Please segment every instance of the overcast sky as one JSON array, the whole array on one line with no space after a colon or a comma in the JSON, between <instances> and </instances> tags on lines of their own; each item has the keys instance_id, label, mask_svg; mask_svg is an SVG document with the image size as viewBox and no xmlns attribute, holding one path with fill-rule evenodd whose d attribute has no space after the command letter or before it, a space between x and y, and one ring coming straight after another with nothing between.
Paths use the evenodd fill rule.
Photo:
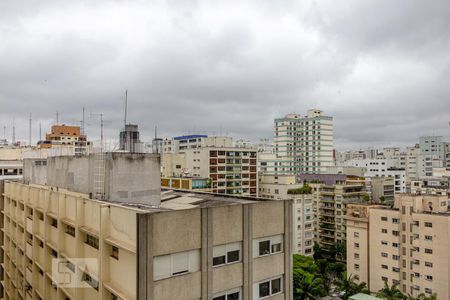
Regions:
<instances>
[{"instance_id":1,"label":"overcast sky","mask_svg":"<svg viewBox=\"0 0 450 300\"><path fill-rule=\"evenodd\" d=\"M0 126L6 126L6 137L11 140L12 124L15 117L17 139L28 141L28 114L32 112L33 142L37 142L40 122L44 133L55 120L57 110L61 123L72 124L82 119L82 106L86 108L87 133L94 140L100 135L99 116L89 114L104 113L106 137L116 138L123 124L124 91L128 89L129 109L128 120L139 124L144 139L152 139L154 125L158 125L160 136L170 136L188 133L228 134L234 137L255 140L273 137L273 118L292 112L304 114L308 108L318 108L335 119L335 144L338 149L358 148L366 146L398 145L403 146L415 143L420 135L450 135L450 1L394 1L390 0L320 1L211 1L28 1L2 0L0 4Z\"/></svg>"}]
</instances>

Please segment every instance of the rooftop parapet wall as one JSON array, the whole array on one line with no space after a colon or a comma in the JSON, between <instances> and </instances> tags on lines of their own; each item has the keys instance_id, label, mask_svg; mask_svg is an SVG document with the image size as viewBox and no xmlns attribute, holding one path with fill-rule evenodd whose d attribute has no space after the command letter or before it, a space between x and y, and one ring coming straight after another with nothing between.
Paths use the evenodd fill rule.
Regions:
<instances>
[{"instance_id":1,"label":"rooftop parapet wall","mask_svg":"<svg viewBox=\"0 0 450 300\"><path fill-rule=\"evenodd\" d=\"M45 184L51 186L63 188L72 191L94 195L100 179L104 185L104 199L109 201L154 206L159 206L160 202L161 183L160 180L160 156L157 154L137 153L109 152L104 154L104 172L99 173L98 163L99 157L94 155L76 157L74 156L68 156L48 157L47 161L46 171L41 170L45 167L39 165L39 171L34 160L30 160L29 163L25 163L24 178L27 183Z\"/></svg>"}]
</instances>

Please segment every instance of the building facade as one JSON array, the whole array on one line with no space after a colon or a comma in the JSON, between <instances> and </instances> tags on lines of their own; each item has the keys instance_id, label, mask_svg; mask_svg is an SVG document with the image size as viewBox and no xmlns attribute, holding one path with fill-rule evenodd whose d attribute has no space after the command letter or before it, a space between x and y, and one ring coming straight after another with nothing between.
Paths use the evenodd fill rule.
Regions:
<instances>
[{"instance_id":1,"label":"building facade","mask_svg":"<svg viewBox=\"0 0 450 300\"><path fill-rule=\"evenodd\" d=\"M349 260L347 266L347 272L359 276L360 281L367 282L370 290L376 292L382 288L386 280L389 285L398 284L401 291L406 294L417 296L422 293L429 295L436 294L438 299L450 299L449 281L450 269L450 254L448 250L450 246L449 230L450 226L450 215L447 210L447 197L440 195L424 195L396 194L394 208L378 206L359 207L347 210L347 248ZM354 213L362 209L365 213Z\"/></svg>"},{"instance_id":2,"label":"building facade","mask_svg":"<svg viewBox=\"0 0 450 300\"><path fill-rule=\"evenodd\" d=\"M322 111L314 109L308 111L306 116L302 116L298 114L289 114L284 117L275 119L275 134L274 138L275 152L277 161L273 172L276 174L286 174L295 175L301 173L312 174L325 172L327 167L334 166L333 137L333 118L328 116L324 116Z\"/></svg>"},{"instance_id":3,"label":"building facade","mask_svg":"<svg viewBox=\"0 0 450 300\"><path fill-rule=\"evenodd\" d=\"M307 194L303 194L295 193L295 191L302 188L304 184L296 184L296 177L292 175L281 175L259 174L259 197L271 199L282 200L290 199L293 201L292 220L293 226L292 231L293 235L292 237L293 253L295 253L307 256L313 256L314 236L314 224L313 201L313 196L311 193Z\"/></svg>"},{"instance_id":4,"label":"building facade","mask_svg":"<svg viewBox=\"0 0 450 300\"><path fill-rule=\"evenodd\" d=\"M3 299L150 299L164 300L175 299L292 299L292 201L274 201L261 199L169 190L161 191L159 205L154 205L154 194L149 201L139 196L149 189L147 182L143 185L129 176L144 177L139 169L135 170L144 158L127 153L117 153L112 156L123 156L123 161L137 160L131 167L135 172L127 177L134 183L127 192L140 199L139 203L121 202L120 198L109 201L109 197L125 194L122 187L110 190L105 200L92 199L88 183L85 187L79 175L86 176L82 168L74 168L85 163L63 162L64 157L48 163L47 178L52 184L43 185L30 182L6 182L2 200L3 242ZM82 186L73 188L66 180L55 181L53 163L69 164L74 179L74 183ZM106 182L112 182L118 174L128 174L128 170L118 169L115 176L105 176ZM150 181L151 190L159 190L159 177ZM158 173L158 168L154 167L151 173ZM130 168L116 162L122 168Z\"/></svg>"}]
</instances>

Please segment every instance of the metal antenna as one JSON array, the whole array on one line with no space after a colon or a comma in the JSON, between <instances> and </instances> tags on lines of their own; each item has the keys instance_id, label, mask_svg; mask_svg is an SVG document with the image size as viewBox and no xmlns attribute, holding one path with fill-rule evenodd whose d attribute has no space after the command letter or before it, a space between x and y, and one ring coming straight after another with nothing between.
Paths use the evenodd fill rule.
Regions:
<instances>
[{"instance_id":1,"label":"metal antenna","mask_svg":"<svg viewBox=\"0 0 450 300\"><path fill-rule=\"evenodd\" d=\"M125 94L125 101L124 105L125 103L124 112L124 129L125 131L127 120L127 95L128 93L126 89Z\"/></svg>"},{"instance_id":2,"label":"metal antenna","mask_svg":"<svg viewBox=\"0 0 450 300\"><path fill-rule=\"evenodd\" d=\"M15 119L13 116L13 122L12 137L12 143L15 144Z\"/></svg>"},{"instance_id":3,"label":"metal antenna","mask_svg":"<svg viewBox=\"0 0 450 300\"><path fill-rule=\"evenodd\" d=\"M82 118L81 129L81 133L84 134L85 134L85 107L83 107L82 112Z\"/></svg>"},{"instance_id":4,"label":"metal antenna","mask_svg":"<svg viewBox=\"0 0 450 300\"><path fill-rule=\"evenodd\" d=\"M56 111L56 125L59 125L59 113L60 112Z\"/></svg>"},{"instance_id":5,"label":"metal antenna","mask_svg":"<svg viewBox=\"0 0 450 300\"><path fill-rule=\"evenodd\" d=\"M32 116L30 112L29 117L29 143L30 147L31 145L32 136L31 138L32 131Z\"/></svg>"},{"instance_id":6,"label":"metal antenna","mask_svg":"<svg viewBox=\"0 0 450 300\"><path fill-rule=\"evenodd\" d=\"M42 134L41 125L41 121L39 124L39 141L42 141Z\"/></svg>"},{"instance_id":7,"label":"metal antenna","mask_svg":"<svg viewBox=\"0 0 450 300\"><path fill-rule=\"evenodd\" d=\"M4 135L3 136L6 141L6 126L3 126Z\"/></svg>"}]
</instances>

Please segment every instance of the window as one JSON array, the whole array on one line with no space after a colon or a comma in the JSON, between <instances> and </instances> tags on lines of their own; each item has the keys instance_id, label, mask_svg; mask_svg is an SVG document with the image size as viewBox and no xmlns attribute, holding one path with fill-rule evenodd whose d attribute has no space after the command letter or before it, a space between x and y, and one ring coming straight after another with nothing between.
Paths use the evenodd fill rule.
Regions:
<instances>
[{"instance_id":1,"label":"window","mask_svg":"<svg viewBox=\"0 0 450 300\"><path fill-rule=\"evenodd\" d=\"M392 255L392 259L395 260L399 260L400 258L400 256L398 255Z\"/></svg>"},{"instance_id":2,"label":"window","mask_svg":"<svg viewBox=\"0 0 450 300\"><path fill-rule=\"evenodd\" d=\"M425 235L425 240L430 241L432 241L432 236L429 235Z\"/></svg>"},{"instance_id":3,"label":"window","mask_svg":"<svg viewBox=\"0 0 450 300\"><path fill-rule=\"evenodd\" d=\"M75 265L69 261L67 261L66 260L65 265L71 272L75 273Z\"/></svg>"},{"instance_id":4,"label":"window","mask_svg":"<svg viewBox=\"0 0 450 300\"><path fill-rule=\"evenodd\" d=\"M434 253L433 252L432 249L429 249L425 248L425 253L430 254Z\"/></svg>"},{"instance_id":5,"label":"window","mask_svg":"<svg viewBox=\"0 0 450 300\"><path fill-rule=\"evenodd\" d=\"M388 269L388 266L383 264L381 265L382 269Z\"/></svg>"},{"instance_id":6,"label":"window","mask_svg":"<svg viewBox=\"0 0 450 300\"><path fill-rule=\"evenodd\" d=\"M397 218L392 218L392 223L397 224L399 223L399 219Z\"/></svg>"},{"instance_id":7,"label":"window","mask_svg":"<svg viewBox=\"0 0 450 300\"><path fill-rule=\"evenodd\" d=\"M387 217L381 217L381 221L387 221L388 220Z\"/></svg>"},{"instance_id":8,"label":"window","mask_svg":"<svg viewBox=\"0 0 450 300\"><path fill-rule=\"evenodd\" d=\"M425 293L430 294L432 294L432 289L429 288L425 288Z\"/></svg>"},{"instance_id":9,"label":"window","mask_svg":"<svg viewBox=\"0 0 450 300\"><path fill-rule=\"evenodd\" d=\"M359 232L354 232L354 237L357 238L359 237Z\"/></svg>"},{"instance_id":10,"label":"window","mask_svg":"<svg viewBox=\"0 0 450 300\"><path fill-rule=\"evenodd\" d=\"M354 247L358 249L359 247L359 243L354 243Z\"/></svg>"},{"instance_id":11,"label":"window","mask_svg":"<svg viewBox=\"0 0 450 300\"><path fill-rule=\"evenodd\" d=\"M272 254L274 253L281 252L282 250L282 245L283 237L282 235L279 235L275 236L254 240L254 257L255 257Z\"/></svg>"},{"instance_id":12,"label":"window","mask_svg":"<svg viewBox=\"0 0 450 300\"><path fill-rule=\"evenodd\" d=\"M99 249L99 242L98 238L88 234L86 234L86 236L85 243L90 246L96 249Z\"/></svg>"},{"instance_id":13,"label":"window","mask_svg":"<svg viewBox=\"0 0 450 300\"><path fill-rule=\"evenodd\" d=\"M392 233L394 236L399 236L400 232L399 234L399 231L397 231L393 230Z\"/></svg>"},{"instance_id":14,"label":"window","mask_svg":"<svg viewBox=\"0 0 450 300\"><path fill-rule=\"evenodd\" d=\"M359 270L360 267L359 264L354 264L354 268L355 270Z\"/></svg>"},{"instance_id":15,"label":"window","mask_svg":"<svg viewBox=\"0 0 450 300\"><path fill-rule=\"evenodd\" d=\"M52 218L50 218L50 222L51 226L55 227L56 229L58 227L58 223L56 219Z\"/></svg>"},{"instance_id":16,"label":"window","mask_svg":"<svg viewBox=\"0 0 450 300\"><path fill-rule=\"evenodd\" d=\"M382 252L381 255L383 257L388 257L388 253Z\"/></svg>"},{"instance_id":17,"label":"window","mask_svg":"<svg viewBox=\"0 0 450 300\"><path fill-rule=\"evenodd\" d=\"M258 296L259 299L270 296L278 294L282 292L282 279L283 278L280 277L262 282L255 284L258 286L255 286L256 291L255 295L259 295Z\"/></svg>"},{"instance_id":18,"label":"window","mask_svg":"<svg viewBox=\"0 0 450 300\"><path fill-rule=\"evenodd\" d=\"M425 222L424 225L426 227L432 228L432 223L430 222Z\"/></svg>"},{"instance_id":19,"label":"window","mask_svg":"<svg viewBox=\"0 0 450 300\"><path fill-rule=\"evenodd\" d=\"M110 256L115 259L118 260L119 258L119 248L115 246L111 246L111 252Z\"/></svg>"},{"instance_id":20,"label":"window","mask_svg":"<svg viewBox=\"0 0 450 300\"><path fill-rule=\"evenodd\" d=\"M397 243L392 243L392 246L396 248L399 248L399 244Z\"/></svg>"},{"instance_id":21,"label":"window","mask_svg":"<svg viewBox=\"0 0 450 300\"><path fill-rule=\"evenodd\" d=\"M381 232L385 234L387 234L387 229L381 229Z\"/></svg>"},{"instance_id":22,"label":"window","mask_svg":"<svg viewBox=\"0 0 450 300\"><path fill-rule=\"evenodd\" d=\"M193 250L154 257L154 279L157 280L168 278L170 277L188 273L196 272L200 270L200 250L198 249Z\"/></svg>"},{"instance_id":23,"label":"window","mask_svg":"<svg viewBox=\"0 0 450 300\"><path fill-rule=\"evenodd\" d=\"M359 257L360 257L358 253L355 253L354 256L355 259L359 259Z\"/></svg>"},{"instance_id":24,"label":"window","mask_svg":"<svg viewBox=\"0 0 450 300\"><path fill-rule=\"evenodd\" d=\"M231 263L240 261L240 257L241 243L232 243L230 244L222 245L218 246L214 246L213 251L213 266L217 266Z\"/></svg>"},{"instance_id":25,"label":"window","mask_svg":"<svg viewBox=\"0 0 450 300\"><path fill-rule=\"evenodd\" d=\"M381 277L382 281L388 281L388 278L383 276Z\"/></svg>"},{"instance_id":26,"label":"window","mask_svg":"<svg viewBox=\"0 0 450 300\"><path fill-rule=\"evenodd\" d=\"M398 272L396 273L400 272L400 269L397 267L393 267L392 270L394 272Z\"/></svg>"},{"instance_id":27,"label":"window","mask_svg":"<svg viewBox=\"0 0 450 300\"><path fill-rule=\"evenodd\" d=\"M73 237L75 237L75 228L73 226L67 225L66 226L66 232L65 230L66 234L67 234Z\"/></svg>"},{"instance_id":28,"label":"window","mask_svg":"<svg viewBox=\"0 0 450 300\"><path fill-rule=\"evenodd\" d=\"M381 244L384 245L388 245L388 242L387 241L383 241L382 239Z\"/></svg>"},{"instance_id":29,"label":"window","mask_svg":"<svg viewBox=\"0 0 450 300\"><path fill-rule=\"evenodd\" d=\"M431 262L425 262L425 266L428 267L433 267L433 263Z\"/></svg>"},{"instance_id":30,"label":"window","mask_svg":"<svg viewBox=\"0 0 450 300\"><path fill-rule=\"evenodd\" d=\"M234 289L223 292L218 293L214 295L213 296L213 300L240 300L241 287L236 289Z\"/></svg>"},{"instance_id":31,"label":"window","mask_svg":"<svg viewBox=\"0 0 450 300\"><path fill-rule=\"evenodd\" d=\"M88 274L86 273L83 274L83 279L81 279L93 288L98 291L98 281L96 280Z\"/></svg>"}]
</instances>

